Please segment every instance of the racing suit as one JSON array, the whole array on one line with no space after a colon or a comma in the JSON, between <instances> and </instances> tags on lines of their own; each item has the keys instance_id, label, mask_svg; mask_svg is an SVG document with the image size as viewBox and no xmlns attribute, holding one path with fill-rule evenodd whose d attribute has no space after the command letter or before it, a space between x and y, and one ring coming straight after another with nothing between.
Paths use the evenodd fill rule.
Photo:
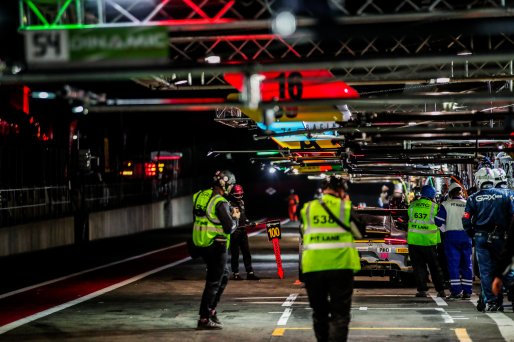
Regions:
<instances>
[{"instance_id":1,"label":"racing suit","mask_svg":"<svg viewBox=\"0 0 514 342\"><path fill-rule=\"evenodd\" d=\"M298 221L297 211L297 207L299 203L299 197L296 193L291 193L288 197L288 214L290 221Z\"/></svg>"},{"instance_id":2,"label":"racing suit","mask_svg":"<svg viewBox=\"0 0 514 342\"><path fill-rule=\"evenodd\" d=\"M500 310L502 303L503 295L501 292L497 297L492 292L492 278L494 269L504 244L505 235L514 213L514 205L512 196L504 190L490 187L491 188L483 188L472 195L467 199L465 211L462 221L464 229L474 240L475 247L479 270L481 283L481 293L484 303L487 303L488 307L497 307L491 311Z\"/></svg>"},{"instance_id":3,"label":"racing suit","mask_svg":"<svg viewBox=\"0 0 514 342\"><path fill-rule=\"evenodd\" d=\"M464 230L462 223L466 202L464 198L459 196L447 200L442 203L441 212L439 216L445 220L446 230L443 244L446 256L450 280L450 289L452 298L463 294L465 298L469 298L472 292L472 285L473 277L471 257L472 255L472 241L468 235Z\"/></svg>"}]
</instances>

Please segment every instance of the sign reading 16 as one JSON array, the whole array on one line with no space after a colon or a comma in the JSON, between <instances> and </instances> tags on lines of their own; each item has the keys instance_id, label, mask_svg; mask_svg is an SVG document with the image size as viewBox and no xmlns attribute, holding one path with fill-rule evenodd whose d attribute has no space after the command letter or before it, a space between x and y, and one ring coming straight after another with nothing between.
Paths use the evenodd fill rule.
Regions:
<instances>
[{"instance_id":1,"label":"sign reading 16","mask_svg":"<svg viewBox=\"0 0 514 342\"><path fill-rule=\"evenodd\" d=\"M313 218L313 223L315 224L319 224L334 223L334 220L330 217L326 215L314 215Z\"/></svg>"}]
</instances>

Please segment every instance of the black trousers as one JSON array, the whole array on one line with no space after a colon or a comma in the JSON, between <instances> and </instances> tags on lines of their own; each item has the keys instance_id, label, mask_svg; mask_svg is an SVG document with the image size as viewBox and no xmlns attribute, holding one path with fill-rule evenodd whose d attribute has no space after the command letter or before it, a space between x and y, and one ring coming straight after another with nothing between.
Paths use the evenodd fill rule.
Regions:
<instances>
[{"instance_id":1,"label":"black trousers","mask_svg":"<svg viewBox=\"0 0 514 342\"><path fill-rule=\"evenodd\" d=\"M227 252L226 243L220 243L215 241L211 246L202 248L200 252L203 259L206 264L207 272L205 285L201 300L199 312L200 318L208 318L211 310L216 309L217 305L220 300L228 282L229 271L227 264Z\"/></svg>"},{"instance_id":2,"label":"black trousers","mask_svg":"<svg viewBox=\"0 0 514 342\"><path fill-rule=\"evenodd\" d=\"M412 263L418 291L428 291L427 282L427 265L435 288L438 292L444 290L444 283L442 271L438 261L437 246L428 246L408 245L409 253Z\"/></svg>"},{"instance_id":3,"label":"black trousers","mask_svg":"<svg viewBox=\"0 0 514 342\"><path fill-rule=\"evenodd\" d=\"M233 233L232 232L230 242L231 262L231 268L233 273L239 273L239 250L241 250L244 264L246 272L253 272L252 261L251 256L248 239L248 235L245 229L238 229Z\"/></svg>"},{"instance_id":4,"label":"black trousers","mask_svg":"<svg viewBox=\"0 0 514 342\"><path fill-rule=\"evenodd\" d=\"M304 279L310 305L313 311L313 326L316 338L318 342L336 342L347 341L348 331L348 326L350 322L350 315L353 290L353 283L354 275L353 270L330 270L328 271L309 272L302 275Z\"/></svg>"}]
</instances>

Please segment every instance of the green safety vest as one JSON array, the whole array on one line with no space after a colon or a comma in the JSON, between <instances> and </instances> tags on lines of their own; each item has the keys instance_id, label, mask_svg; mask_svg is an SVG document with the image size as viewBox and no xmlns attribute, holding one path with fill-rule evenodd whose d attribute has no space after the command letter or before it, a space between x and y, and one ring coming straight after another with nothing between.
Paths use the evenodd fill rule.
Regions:
<instances>
[{"instance_id":1,"label":"green safety vest","mask_svg":"<svg viewBox=\"0 0 514 342\"><path fill-rule=\"evenodd\" d=\"M313 200L305 204L301 210L303 239L302 260L301 259L303 273L329 270L348 269L356 271L360 270L360 258L358 252L354 247L354 240L351 233L338 225L329 215L322 206L318 200ZM323 195L322 199L333 214L337 217L345 224L350 226L350 219L351 201L344 201L337 197L330 195Z\"/></svg>"},{"instance_id":2,"label":"green safety vest","mask_svg":"<svg viewBox=\"0 0 514 342\"><path fill-rule=\"evenodd\" d=\"M215 211L217 204L223 201L228 202L224 197L218 194L213 194L213 189L201 191L194 194L193 199L193 209L195 213L195 218L193 228L193 241L196 246L203 247L207 247L213 244L215 238L221 236L227 239L227 249L230 241L230 234L224 233L222 224L217 216Z\"/></svg>"},{"instance_id":3,"label":"green safety vest","mask_svg":"<svg viewBox=\"0 0 514 342\"><path fill-rule=\"evenodd\" d=\"M423 246L431 246L436 245L441 242L440 232L435 223L435 217L439 209L439 205L425 198L420 199L415 201L409 206L408 211L409 220L408 223L408 231L407 240L408 244Z\"/></svg>"}]
</instances>

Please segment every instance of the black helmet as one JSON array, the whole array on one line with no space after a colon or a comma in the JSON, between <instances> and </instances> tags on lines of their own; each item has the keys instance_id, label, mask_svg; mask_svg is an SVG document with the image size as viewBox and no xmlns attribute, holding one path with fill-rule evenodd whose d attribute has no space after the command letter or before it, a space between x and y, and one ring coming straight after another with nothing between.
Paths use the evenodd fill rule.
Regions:
<instances>
[{"instance_id":1,"label":"black helmet","mask_svg":"<svg viewBox=\"0 0 514 342\"><path fill-rule=\"evenodd\" d=\"M330 188L334 190L344 190L345 192L348 190L348 186L346 180L344 180L342 176L338 175L328 175L324 180L322 186L323 189Z\"/></svg>"},{"instance_id":2,"label":"black helmet","mask_svg":"<svg viewBox=\"0 0 514 342\"><path fill-rule=\"evenodd\" d=\"M234 175L231 171L227 170L217 170L213 178L214 182L214 185L219 186L228 194L236 183L236 179Z\"/></svg>"}]
</instances>

